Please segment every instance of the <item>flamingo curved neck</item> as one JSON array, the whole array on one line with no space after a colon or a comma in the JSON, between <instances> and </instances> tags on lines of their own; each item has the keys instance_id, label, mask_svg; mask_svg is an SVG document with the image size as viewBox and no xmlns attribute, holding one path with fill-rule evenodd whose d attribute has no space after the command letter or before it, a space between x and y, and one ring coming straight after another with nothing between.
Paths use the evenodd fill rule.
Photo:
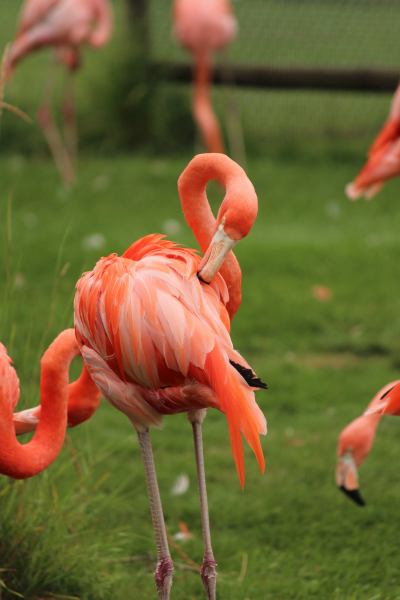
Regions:
<instances>
[{"instance_id":1,"label":"flamingo curved neck","mask_svg":"<svg viewBox=\"0 0 400 600\"><path fill-rule=\"evenodd\" d=\"M183 211L186 221L192 230L204 254L206 253L219 224L212 212L206 194L207 183L212 179L219 179L226 188L226 194L221 206L234 203L235 199L235 191L238 181L246 177L244 171L233 161L223 154L198 154L183 172L178 181L178 187ZM237 260L231 251L222 266L220 272L227 285L229 293L229 300L227 308L231 320L241 304L241 271Z\"/></svg>"},{"instance_id":2,"label":"flamingo curved neck","mask_svg":"<svg viewBox=\"0 0 400 600\"><path fill-rule=\"evenodd\" d=\"M16 479L24 479L37 474L46 468L54 461L61 449L64 440L67 423L67 415L69 372L69 365L73 358L79 354L79 349L73 328L61 333L46 351L41 361L41 382L40 387L41 405L40 420L33 438L28 444L22 445L17 441L14 428L12 411L4 400L0 398L0 472Z\"/></svg>"}]
</instances>

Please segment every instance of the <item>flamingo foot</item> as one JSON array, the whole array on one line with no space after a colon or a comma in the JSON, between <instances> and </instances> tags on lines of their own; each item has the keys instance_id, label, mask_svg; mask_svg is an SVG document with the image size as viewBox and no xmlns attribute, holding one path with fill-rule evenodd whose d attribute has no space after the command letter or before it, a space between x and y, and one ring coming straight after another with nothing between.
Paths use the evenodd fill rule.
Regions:
<instances>
[{"instance_id":1,"label":"flamingo foot","mask_svg":"<svg viewBox=\"0 0 400 600\"><path fill-rule=\"evenodd\" d=\"M213 557L209 558L204 557L203 561L200 574L206 591L207 596L207 600L215 600L216 596L216 580L217 576L215 559Z\"/></svg>"},{"instance_id":2,"label":"flamingo foot","mask_svg":"<svg viewBox=\"0 0 400 600\"><path fill-rule=\"evenodd\" d=\"M173 577L173 572L174 568L172 560L170 557L160 559L158 562L157 567L155 574L155 581L159 600L169 600Z\"/></svg>"}]
</instances>

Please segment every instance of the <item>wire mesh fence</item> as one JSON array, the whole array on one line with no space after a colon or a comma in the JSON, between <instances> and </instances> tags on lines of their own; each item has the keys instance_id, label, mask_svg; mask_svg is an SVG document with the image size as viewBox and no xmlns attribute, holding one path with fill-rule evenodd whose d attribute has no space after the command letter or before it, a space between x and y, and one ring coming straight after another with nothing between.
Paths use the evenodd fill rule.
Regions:
<instances>
[{"instance_id":1,"label":"wire mesh fence","mask_svg":"<svg viewBox=\"0 0 400 600\"><path fill-rule=\"evenodd\" d=\"M370 69L400 71L400 0L232 0L239 27L238 37L227 51L216 57L217 63L235 65L244 70L247 66L299 69ZM78 74L76 91L81 145L106 151L110 149L140 148L151 135L153 147L169 151L193 146L193 123L190 112L189 83L145 82L142 66L126 59L129 46L126 41L134 39L138 32L129 25L127 5L138 3L146 8L146 0L113 0L116 17L116 30L111 44L97 52L85 50L83 67ZM217 113L226 132L226 107L235 103L238 107L247 147L254 141L326 138L361 138L366 142L373 137L386 117L390 101L390 93L322 91L303 89L270 89L214 86L213 95ZM179 47L172 35L172 0L147 0L147 58L152 62L166 65L181 62L191 65L191 56ZM40 101L50 52L43 50L23 60L6 92L7 100L34 116ZM2 123L2 152L8 148L35 151L41 142L40 132L35 128L28 128L10 115L5 114ZM14 35L16 19L23 0L0 0L0 44L2 48Z\"/></svg>"},{"instance_id":2,"label":"wire mesh fence","mask_svg":"<svg viewBox=\"0 0 400 600\"><path fill-rule=\"evenodd\" d=\"M229 50L215 60L242 65L284 67L318 67L338 69L400 69L400 1L395 0L239 0L232 3L239 25L239 35ZM236 89L234 94L241 113L245 135L272 138L311 136L372 136L386 117L391 96L387 94L336 92L321 92L305 90L266 90ZM149 0L149 30L151 57L158 61L190 61L190 56L175 43L172 34L171 4L169 0ZM222 120L228 93L221 89L214 89L215 104Z\"/></svg>"}]
</instances>

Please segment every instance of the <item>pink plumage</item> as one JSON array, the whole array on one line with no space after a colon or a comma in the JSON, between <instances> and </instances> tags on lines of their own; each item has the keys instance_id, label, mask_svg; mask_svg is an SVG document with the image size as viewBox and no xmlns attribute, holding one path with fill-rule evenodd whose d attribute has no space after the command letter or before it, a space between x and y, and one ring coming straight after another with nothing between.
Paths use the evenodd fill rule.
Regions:
<instances>
[{"instance_id":1,"label":"pink plumage","mask_svg":"<svg viewBox=\"0 0 400 600\"><path fill-rule=\"evenodd\" d=\"M233 40L237 32L237 23L228 0L175 0L173 11L175 37L186 49L193 53L195 58L194 75L193 113L209 152L225 153L224 145L218 121L213 109L210 94L210 83L212 71L212 54L222 49Z\"/></svg>"},{"instance_id":2,"label":"pink plumage","mask_svg":"<svg viewBox=\"0 0 400 600\"><path fill-rule=\"evenodd\" d=\"M75 301L75 319L76 333L83 357L92 378L107 399L117 408L127 415L138 431L161 426L163 415L210 407L217 408L227 415L233 452L242 486L244 481L244 469L241 430L255 452L262 471L264 470L264 461L258 435L266 433L266 421L254 398L254 391L229 361L251 368L233 348L227 327L229 320L225 306L229 296L222 276L217 275L210 285L201 282L196 275L200 259L193 251L179 247L157 235L150 235L135 243L120 257L112 255L99 261L93 271L85 274L78 283Z\"/></svg>"},{"instance_id":3,"label":"pink plumage","mask_svg":"<svg viewBox=\"0 0 400 600\"><path fill-rule=\"evenodd\" d=\"M8 53L5 77L9 81L17 65L25 56L43 47L53 47L55 61L63 64L67 70L63 94L62 110L63 120L63 135L58 129L52 114L52 99L56 82L51 64L49 71L40 108L38 112L38 119L62 179L67 186L73 184L76 179L75 172L77 161L77 139L74 104L73 81L72 73L80 66L81 47L87 44L94 48L102 47L109 41L113 28L112 10L108 0L27 0L22 8L16 35Z\"/></svg>"},{"instance_id":4,"label":"pink plumage","mask_svg":"<svg viewBox=\"0 0 400 600\"><path fill-rule=\"evenodd\" d=\"M12 360L10 358L4 345L0 343L0 403L7 406L10 411L13 412L18 402L20 394L19 381L15 370L11 365Z\"/></svg>"},{"instance_id":5,"label":"pink plumage","mask_svg":"<svg viewBox=\"0 0 400 600\"><path fill-rule=\"evenodd\" d=\"M82 45L87 43L93 47L100 47L107 43L111 36L113 23L111 9L107 0L27 0L22 9L16 37L10 49L8 61L8 70L10 75L18 62L27 54L44 46L53 46L60 51L59 58L70 68L75 68L79 62L79 50Z\"/></svg>"},{"instance_id":6,"label":"pink plumage","mask_svg":"<svg viewBox=\"0 0 400 600\"><path fill-rule=\"evenodd\" d=\"M389 117L368 152L368 159L365 165L357 176L354 181L346 186L346 194L351 200L355 200L362 196L369 199L379 192L387 180L395 177L400 174L400 85L396 91L392 101Z\"/></svg>"},{"instance_id":7,"label":"pink plumage","mask_svg":"<svg viewBox=\"0 0 400 600\"><path fill-rule=\"evenodd\" d=\"M237 31L237 23L234 17L228 0L176 0L174 7L174 32L177 38L184 47L192 52L199 52L203 51L214 52L222 49L235 38Z\"/></svg>"},{"instance_id":8,"label":"pink plumage","mask_svg":"<svg viewBox=\"0 0 400 600\"><path fill-rule=\"evenodd\" d=\"M374 442L376 430L383 414L379 411L383 404L387 403L391 391L399 382L395 381L385 385L374 397L369 404L364 414L352 421L341 433L338 439L337 450L336 482L339 488L343 490L346 494L358 504L363 506L364 502L359 492L358 477L358 468L363 464L372 448Z\"/></svg>"}]
</instances>

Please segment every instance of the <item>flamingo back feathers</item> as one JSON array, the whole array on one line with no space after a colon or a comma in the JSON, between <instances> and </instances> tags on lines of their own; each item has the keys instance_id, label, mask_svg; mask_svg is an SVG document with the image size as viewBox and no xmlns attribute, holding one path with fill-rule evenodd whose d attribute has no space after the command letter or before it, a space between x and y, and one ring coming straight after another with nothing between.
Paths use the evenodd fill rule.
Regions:
<instances>
[{"instance_id":1,"label":"flamingo back feathers","mask_svg":"<svg viewBox=\"0 0 400 600\"><path fill-rule=\"evenodd\" d=\"M114 255L101 259L93 271L85 274L78 283L75 301L75 322L77 337L86 364L93 379L110 402L127 414L136 427L161 426L161 414L211 406L217 407L227 415L233 453L242 486L244 482L244 464L241 431L253 450L263 471L264 462L258 433L266 433L265 418L255 402L253 391L237 370L229 363L230 359L244 366L249 366L233 348L225 322L227 318L224 303L228 298L225 284L219 275L209 286L200 282L196 275L199 257L190 250L181 248L164 240L159 236L148 236L129 248L121 259ZM188 404L187 386L198 384L200 398L202 385L211 391L203 395L204 400L194 399L192 405ZM166 410L157 410L164 400L167 406ZM161 390L170 386L176 390Z\"/></svg>"},{"instance_id":2,"label":"flamingo back feathers","mask_svg":"<svg viewBox=\"0 0 400 600\"><path fill-rule=\"evenodd\" d=\"M176 0L173 10L174 18L174 32L180 43L188 49L195 52L206 49L211 51L220 50L227 44L233 40L237 32L237 23L228 0Z\"/></svg>"},{"instance_id":3,"label":"flamingo back feathers","mask_svg":"<svg viewBox=\"0 0 400 600\"><path fill-rule=\"evenodd\" d=\"M19 21L19 26L16 37L10 49L8 60L8 72L6 76L10 77L17 63L28 53L44 46L50 45L60 48L76 48L85 43L98 47L104 45L111 36L113 23L111 8L106 0L28 0L23 7ZM75 51L71 56L71 52L62 52L59 57L67 66L74 67L80 62Z\"/></svg>"}]
</instances>

